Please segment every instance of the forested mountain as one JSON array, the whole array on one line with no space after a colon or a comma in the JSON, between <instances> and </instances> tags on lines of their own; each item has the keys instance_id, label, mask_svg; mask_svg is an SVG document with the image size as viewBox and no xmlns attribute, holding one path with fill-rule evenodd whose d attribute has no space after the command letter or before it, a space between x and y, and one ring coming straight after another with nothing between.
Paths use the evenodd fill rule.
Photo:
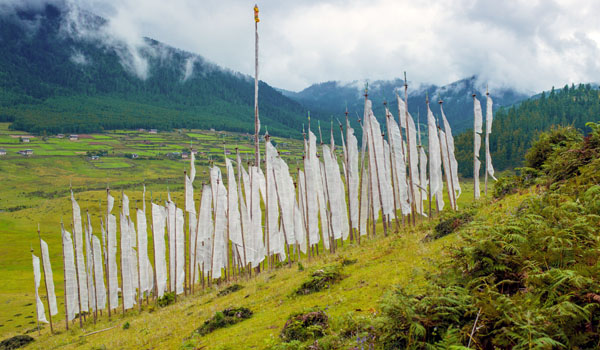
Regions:
<instances>
[{"instance_id":1,"label":"forested mountain","mask_svg":"<svg viewBox=\"0 0 600 350\"><path fill-rule=\"evenodd\" d=\"M490 148L495 169L500 170L521 166L526 151L530 148L532 141L536 139L540 133L558 125L566 126L570 125L586 133L590 131L585 123L600 121L600 91L589 84L581 84L577 86L573 85L558 89L543 93L509 108L500 109L496 114L494 119L490 141ZM455 146L457 150L457 158L461 175L471 177L473 170L473 129L466 131L455 138ZM482 146L480 159L485 159L484 148ZM481 104L485 109L485 99ZM482 175L484 165L482 163Z\"/></svg>"},{"instance_id":2,"label":"forested mountain","mask_svg":"<svg viewBox=\"0 0 600 350\"><path fill-rule=\"evenodd\" d=\"M14 121L12 128L34 132L88 132L122 128L213 128L221 130L254 132L254 78L230 71L208 62L198 55L175 49L147 37L134 45L110 36L104 19L72 7L47 5L43 9L3 11L0 18L0 120ZM304 107L264 83L260 82L260 112L262 124L279 136L299 137L305 114Z\"/></svg>"},{"instance_id":3,"label":"forested mountain","mask_svg":"<svg viewBox=\"0 0 600 350\"><path fill-rule=\"evenodd\" d=\"M438 101L440 97L444 100L444 111L455 133L473 126L473 115L472 92L479 94L485 93L485 87L478 83L477 77L473 76L444 86L428 85L409 86L408 93L408 103L410 112L416 120L419 114L425 115L426 105L426 96L429 95L431 109L439 118L439 106ZM292 98L304 105L309 110L319 112L319 115L342 115L347 105L351 116L362 115L364 106L364 93L365 83L356 81L348 83L330 81L313 85L299 92L293 92L281 90L283 94ZM404 98L404 82L401 78L392 80L378 80L368 84L368 94L373 103L374 112L379 119L383 117L383 102L387 101L393 113L397 113L397 107L395 95L396 91ZM491 91L494 101L494 110L498 109L503 106L509 106L530 96L508 88Z\"/></svg>"}]
</instances>

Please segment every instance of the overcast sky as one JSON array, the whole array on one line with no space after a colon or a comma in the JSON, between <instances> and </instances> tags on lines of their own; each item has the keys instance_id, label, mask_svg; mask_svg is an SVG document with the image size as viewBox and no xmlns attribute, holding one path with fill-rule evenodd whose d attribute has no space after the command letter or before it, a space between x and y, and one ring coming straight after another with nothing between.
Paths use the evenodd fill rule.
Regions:
<instances>
[{"instance_id":1,"label":"overcast sky","mask_svg":"<svg viewBox=\"0 0 600 350\"><path fill-rule=\"evenodd\" d=\"M445 84L476 74L491 86L512 86L526 92L535 92L568 83L600 82L600 1L568 0L452 0L430 1L408 0L315 0L299 1L263 0L258 3L260 10L260 78L273 86L299 91L313 83L334 80L343 81L389 79L401 76L406 69L410 82ZM71 0L110 20L114 31L128 38L148 36L173 46L199 54L219 65L250 75L254 74L254 42L253 1L233 0Z\"/></svg>"}]
</instances>

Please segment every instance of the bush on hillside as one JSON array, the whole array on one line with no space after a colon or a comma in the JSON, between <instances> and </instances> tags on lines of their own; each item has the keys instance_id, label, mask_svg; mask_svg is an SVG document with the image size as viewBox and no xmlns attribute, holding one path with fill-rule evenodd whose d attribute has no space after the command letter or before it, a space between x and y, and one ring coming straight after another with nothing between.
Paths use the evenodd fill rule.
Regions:
<instances>
[{"instance_id":1,"label":"bush on hillside","mask_svg":"<svg viewBox=\"0 0 600 350\"><path fill-rule=\"evenodd\" d=\"M0 350L8 350L17 349L25 346L31 342L35 341L33 340L35 339L30 336L26 335L18 335L4 340L0 342Z\"/></svg>"},{"instance_id":2,"label":"bush on hillside","mask_svg":"<svg viewBox=\"0 0 600 350\"><path fill-rule=\"evenodd\" d=\"M569 146L576 142L581 141L582 137L578 131L572 127L555 127L548 131L541 133L537 141L533 142L532 147L525 153L526 166L534 169L541 170L542 166L555 150L557 148L564 148Z\"/></svg>"},{"instance_id":3,"label":"bush on hillside","mask_svg":"<svg viewBox=\"0 0 600 350\"><path fill-rule=\"evenodd\" d=\"M214 316L204 322L202 326L195 330L196 333L203 336L212 332L218 329L227 327L240 322L251 317L253 313L250 309L243 307L238 307L236 308L228 308L223 310L219 312L216 312Z\"/></svg>"},{"instance_id":4,"label":"bush on hillside","mask_svg":"<svg viewBox=\"0 0 600 350\"><path fill-rule=\"evenodd\" d=\"M434 232L426 236L424 240L429 241L438 239L450 234L457 230L459 228L473 220L474 210L465 210L457 212L452 211L443 213L439 220L439 222L434 228Z\"/></svg>"},{"instance_id":5,"label":"bush on hillside","mask_svg":"<svg viewBox=\"0 0 600 350\"><path fill-rule=\"evenodd\" d=\"M240 290L244 288L242 285L238 284L233 284L221 290L217 293L217 296L220 297L227 295Z\"/></svg>"},{"instance_id":6,"label":"bush on hillside","mask_svg":"<svg viewBox=\"0 0 600 350\"><path fill-rule=\"evenodd\" d=\"M319 338L324 336L329 326L329 321L328 317L322 309L311 309L298 313L292 314L286 322L280 335L280 337L284 342L297 341L304 341L311 339Z\"/></svg>"},{"instance_id":7,"label":"bush on hillside","mask_svg":"<svg viewBox=\"0 0 600 350\"><path fill-rule=\"evenodd\" d=\"M333 284L338 282L344 278L341 272L341 268L338 266L327 266L312 273L310 278L302 283L300 287L293 292L297 295L305 295L317 292L329 288Z\"/></svg>"}]
</instances>

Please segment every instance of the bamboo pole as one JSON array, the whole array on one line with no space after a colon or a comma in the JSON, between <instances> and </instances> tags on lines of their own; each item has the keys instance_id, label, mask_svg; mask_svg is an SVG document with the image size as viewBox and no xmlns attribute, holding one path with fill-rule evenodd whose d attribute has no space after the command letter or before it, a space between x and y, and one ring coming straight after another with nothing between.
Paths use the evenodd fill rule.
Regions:
<instances>
[{"instance_id":1,"label":"bamboo pole","mask_svg":"<svg viewBox=\"0 0 600 350\"><path fill-rule=\"evenodd\" d=\"M65 311L65 320L66 330L69 330L68 317L69 313L68 312L68 300L67 295L68 295L67 291L66 274L66 256L65 251L64 236L65 232L63 223L61 218L61 227L62 231L61 236L62 240L63 256L63 275L64 291L65 291L64 295L65 303L64 301Z\"/></svg>"},{"instance_id":2,"label":"bamboo pole","mask_svg":"<svg viewBox=\"0 0 600 350\"><path fill-rule=\"evenodd\" d=\"M396 183L397 181L395 174L397 172L396 168L396 164L393 138L392 140L389 124L390 118L392 117L387 108L387 104L385 101L384 103L386 114L386 127L388 131L388 139L390 162L390 173L392 181L391 185L393 190L393 198L395 222L395 233L398 233L400 224L399 225L397 202L397 186L400 185Z\"/></svg>"},{"instance_id":3,"label":"bamboo pole","mask_svg":"<svg viewBox=\"0 0 600 350\"><path fill-rule=\"evenodd\" d=\"M476 181L478 181L479 176L478 172L476 175L476 169L475 171L477 159L477 151L475 145L476 141L475 140L477 136L476 127L476 116L474 113L474 127L473 132L474 136L474 150L473 159L474 167L473 165L474 183L474 202L477 198L476 189ZM475 103L476 95L474 92L472 95L474 103Z\"/></svg>"},{"instance_id":4,"label":"bamboo pole","mask_svg":"<svg viewBox=\"0 0 600 350\"><path fill-rule=\"evenodd\" d=\"M237 186L238 194L238 206L243 200L245 205L245 199L243 195L242 189L241 166L241 159L238 146L236 149L236 159L238 171L238 182ZM244 228L243 221L244 220L240 220L241 229L242 237L243 261L243 268L249 270L246 253L245 232L248 228ZM246 209L247 211L247 206Z\"/></svg>"},{"instance_id":5,"label":"bamboo pole","mask_svg":"<svg viewBox=\"0 0 600 350\"><path fill-rule=\"evenodd\" d=\"M110 275L110 267L109 269L110 264L109 260L110 254L110 242L109 225L109 221L110 209L108 203L108 199L110 195L110 190L107 184L107 190L106 188L107 196L107 204L106 227L106 250L107 254L106 259L106 270L107 282L108 294L107 292L108 298L108 315L110 321L111 315L111 302Z\"/></svg>"},{"instance_id":6,"label":"bamboo pole","mask_svg":"<svg viewBox=\"0 0 600 350\"><path fill-rule=\"evenodd\" d=\"M275 186L275 190L277 197L281 223L283 229L286 248L287 248L288 261L288 265L291 265L291 257L289 248L289 244L287 238L288 233L286 227L285 223L282 216L283 212L281 203L281 199L276 179L275 178L275 171L273 167L272 169Z\"/></svg>"},{"instance_id":7,"label":"bamboo pole","mask_svg":"<svg viewBox=\"0 0 600 350\"><path fill-rule=\"evenodd\" d=\"M345 142L343 132L343 128L342 124L338 122L339 124L341 135L342 143L345 147L346 151L344 155L345 168L346 184L347 209L348 221L350 237L350 242L354 242L354 235L352 223L350 207L351 205L351 200L349 182L349 150L347 138ZM346 128L347 128L346 132L348 132L348 112L347 107L345 112L346 122ZM356 201L359 198L355 198Z\"/></svg>"},{"instance_id":8,"label":"bamboo pole","mask_svg":"<svg viewBox=\"0 0 600 350\"><path fill-rule=\"evenodd\" d=\"M254 97L255 127L255 165L260 168L260 156L259 141L260 123L259 119L258 98L258 74L259 60L258 56L259 52L259 45L258 24L259 20L258 13L258 7L255 3L254 9L255 15L255 76Z\"/></svg>"},{"instance_id":9,"label":"bamboo pole","mask_svg":"<svg viewBox=\"0 0 600 350\"><path fill-rule=\"evenodd\" d=\"M184 260L184 295L188 295L188 268L189 266L187 256L187 243L185 231L187 226L190 236L190 246L191 244L191 232L188 227L190 223L190 214L185 207L186 211L184 214L184 230L183 234L184 240L184 252L183 256ZM187 172L188 171L184 170L184 205L187 198ZM186 213L187 215L187 221L186 218ZM191 154L191 149L190 152Z\"/></svg>"},{"instance_id":10,"label":"bamboo pole","mask_svg":"<svg viewBox=\"0 0 600 350\"><path fill-rule=\"evenodd\" d=\"M211 245L211 260L210 273L210 277L208 277L208 283L210 287L212 284L212 275L214 264L215 239L216 227L216 207L213 212L214 219L213 222L213 229ZM216 195L215 197L218 201L219 183L219 179L217 178ZM215 202L215 207L217 206Z\"/></svg>"},{"instance_id":11,"label":"bamboo pole","mask_svg":"<svg viewBox=\"0 0 600 350\"><path fill-rule=\"evenodd\" d=\"M42 271L44 274L44 283L46 292L47 300L47 305L49 312L49 321L51 332L52 335L54 333L53 328L52 316L50 307L49 292L46 277L45 265L44 264L43 257L42 242L40 232L40 226L38 222L38 228L37 230L40 248L40 253L42 260ZM37 311L37 306L36 309Z\"/></svg>"},{"instance_id":12,"label":"bamboo pole","mask_svg":"<svg viewBox=\"0 0 600 350\"><path fill-rule=\"evenodd\" d=\"M450 154L449 149L450 145L448 141L448 132L449 131L445 130L445 139L446 147L450 176L451 182L450 180L451 197L450 195L451 201L452 205L453 203L453 208L456 212L457 208L456 197L456 193L454 188L452 166L452 161L450 157ZM443 101L441 98L439 101L441 112L443 116Z\"/></svg>"},{"instance_id":13,"label":"bamboo pole","mask_svg":"<svg viewBox=\"0 0 600 350\"><path fill-rule=\"evenodd\" d=\"M266 201L265 206L266 230L265 234L267 243L267 257L268 267L270 271L272 268L272 264L270 250L270 241L269 208L269 183L268 178L269 174L268 170L269 166L269 161L268 156L269 155L265 154L265 197ZM265 152L267 152L267 148L266 144L269 142L270 138L268 132L265 136Z\"/></svg>"},{"instance_id":14,"label":"bamboo pole","mask_svg":"<svg viewBox=\"0 0 600 350\"><path fill-rule=\"evenodd\" d=\"M385 216L384 211L383 201L381 187L381 183L379 175L379 167L376 154L374 133L372 125L370 125L369 128L371 135L371 141L373 149L373 153L374 157L373 161L375 166L375 170L377 182L379 196L380 206L381 204L382 220L384 232L384 235L387 236L387 225Z\"/></svg>"},{"instance_id":15,"label":"bamboo pole","mask_svg":"<svg viewBox=\"0 0 600 350\"><path fill-rule=\"evenodd\" d=\"M488 191L488 163L489 141L489 134L487 131L488 126L487 124L488 120L487 115L487 106L489 103L489 92L486 85L486 119L485 140L485 150L486 154L485 165L486 163L485 169L484 192L486 197L487 197Z\"/></svg>"},{"instance_id":16,"label":"bamboo pole","mask_svg":"<svg viewBox=\"0 0 600 350\"><path fill-rule=\"evenodd\" d=\"M409 119L407 90L408 88L407 80L406 76L406 72L404 72L405 101L405 115L407 146L407 153L408 165L409 173L408 171L409 184L409 188L411 195L412 201L411 205L412 219L412 223L415 227L416 210L417 208L416 203L416 199L414 191L412 173L411 147L410 136L410 128Z\"/></svg>"},{"instance_id":17,"label":"bamboo pole","mask_svg":"<svg viewBox=\"0 0 600 350\"><path fill-rule=\"evenodd\" d=\"M98 307L97 298L96 282L95 269L95 262L94 255L95 257L92 241L92 235L89 229L90 225L90 218L89 213L86 209L87 223L88 221L87 236L87 243L90 247L91 256L92 260L91 265L91 269L92 287L94 291L94 324L96 324L97 320ZM90 264L89 260L87 264Z\"/></svg>"},{"instance_id":18,"label":"bamboo pole","mask_svg":"<svg viewBox=\"0 0 600 350\"><path fill-rule=\"evenodd\" d=\"M79 317L80 328L82 328L82 313L81 300L81 294L80 283L78 265L77 252L75 247L75 253L74 251L75 259L76 276L77 286L78 295L79 313ZM71 223L71 232L73 232L73 220Z\"/></svg>"},{"instance_id":19,"label":"bamboo pole","mask_svg":"<svg viewBox=\"0 0 600 350\"><path fill-rule=\"evenodd\" d=\"M175 203L175 217L174 232L173 236L175 249L174 258L174 274L173 278L174 282L174 302L177 302L177 287L178 261L177 254L178 256L177 237L177 206Z\"/></svg>"},{"instance_id":20,"label":"bamboo pole","mask_svg":"<svg viewBox=\"0 0 600 350\"><path fill-rule=\"evenodd\" d=\"M140 250L141 247L140 242L140 235L139 233L136 235L137 239L137 244L138 250L137 255L138 265L137 263L138 271L138 296L139 310L141 313L142 309L142 304L143 300L142 296L141 275L141 262L140 255L141 257ZM136 217L137 215L138 208L137 205L137 200L136 202ZM136 226L139 230L139 222L137 222L137 226Z\"/></svg>"},{"instance_id":21,"label":"bamboo pole","mask_svg":"<svg viewBox=\"0 0 600 350\"><path fill-rule=\"evenodd\" d=\"M36 283L35 278L35 273L34 276L34 284L35 292L34 290L35 303L35 307L36 321L37 325L38 335L41 335L41 332L39 322L39 316L37 304L37 299L36 295L38 295L38 292ZM33 256L34 251L31 245L30 250L30 251ZM39 227L38 229L38 236L39 234ZM42 266L43 264L43 260L41 264Z\"/></svg>"}]
</instances>

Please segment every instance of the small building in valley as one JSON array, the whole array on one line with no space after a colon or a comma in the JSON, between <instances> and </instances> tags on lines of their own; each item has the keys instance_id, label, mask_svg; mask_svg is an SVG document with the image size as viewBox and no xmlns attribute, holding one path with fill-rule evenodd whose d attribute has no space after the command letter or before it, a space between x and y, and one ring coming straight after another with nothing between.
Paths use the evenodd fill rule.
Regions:
<instances>
[{"instance_id":1,"label":"small building in valley","mask_svg":"<svg viewBox=\"0 0 600 350\"><path fill-rule=\"evenodd\" d=\"M71 134L73 135L69 135L69 140L72 141L77 141L79 140L79 136L75 134Z\"/></svg>"},{"instance_id":2,"label":"small building in valley","mask_svg":"<svg viewBox=\"0 0 600 350\"><path fill-rule=\"evenodd\" d=\"M150 129L149 132L151 134L157 134L157 129Z\"/></svg>"},{"instance_id":3,"label":"small building in valley","mask_svg":"<svg viewBox=\"0 0 600 350\"><path fill-rule=\"evenodd\" d=\"M4 149L0 149L0 156L5 156L7 153L8 152Z\"/></svg>"},{"instance_id":4,"label":"small building in valley","mask_svg":"<svg viewBox=\"0 0 600 350\"><path fill-rule=\"evenodd\" d=\"M33 150L31 149L24 149L26 150L21 150L17 152L19 154L24 156L28 156L33 155Z\"/></svg>"},{"instance_id":5,"label":"small building in valley","mask_svg":"<svg viewBox=\"0 0 600 350\"><path fill-rule=\"evenodd\" d=\"M56 137L60 139L62 139L66 136L63 134L57 134L57 136Z\"/></svg>"},{"instance_id":6,"label":"small building in valley","mask_svg":"<svg viewBox=\"0 0 600 350\"><path fill-rule=\"evenodd\" d=\"M26 136L22 136L24 137L21 137L21 141L24 143L29 143L30 141L30 137Z\"/></svg>"}]
</instances>

